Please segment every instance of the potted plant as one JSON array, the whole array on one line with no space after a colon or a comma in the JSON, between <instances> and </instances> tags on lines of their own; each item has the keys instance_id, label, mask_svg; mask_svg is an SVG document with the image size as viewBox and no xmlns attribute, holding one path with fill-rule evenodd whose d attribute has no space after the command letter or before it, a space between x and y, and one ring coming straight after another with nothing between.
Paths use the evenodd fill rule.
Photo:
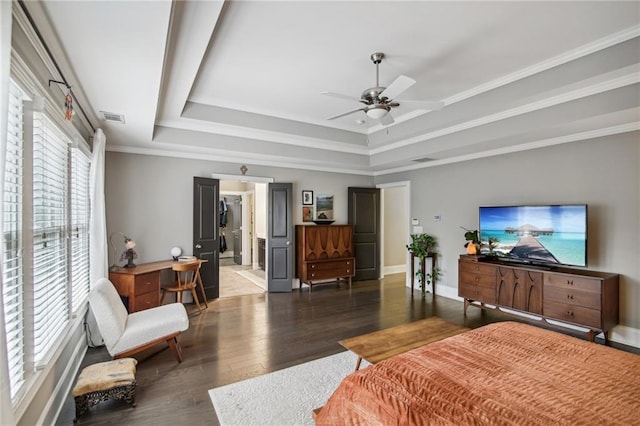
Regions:
<instances>
[{"instance_id":1,"label":"potted plant","mask_svg":"<svg viewBox=\"0 0 640 426\"><path fill-rule=\"evenodd\" d=\"M411 234L411 244L406 245L406 247L411 254L419 259L420 267L416 273L424 296L427 291L426 286L432 283L436 283L439 276L439 269L434 267L430 274L429 272L425 274L421 267L424 265L424 259L431 256L436 253L435 250L437 242L435 237L425 233Z\"/></svg>"}]
</instances>

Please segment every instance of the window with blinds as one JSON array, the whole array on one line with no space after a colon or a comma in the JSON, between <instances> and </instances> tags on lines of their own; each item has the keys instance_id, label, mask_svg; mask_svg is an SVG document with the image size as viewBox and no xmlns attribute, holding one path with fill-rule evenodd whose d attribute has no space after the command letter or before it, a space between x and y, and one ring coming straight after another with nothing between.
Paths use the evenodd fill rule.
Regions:
<instances>
[{"instance_id":1,"label":"window with blinds","mask_svg":"<svg viewBox=\"0 0 640 426\"><path fill-rule=\"evenodd\" d=\"M90 211L88 202L89 198L89 181L90 161L80 149L73 148L71 158L71 215L70 244L70 260L72 303L72 312L77 312L84 304L90 289L89 272L89 229Z\"/></svg>"},{"instance_id":2,"label":"window with blinds","mask_svg":"<svg viewBox=\"0 0 640 426\"><path fill-rule=\"evenodd\" d=\"M34 118L33 145L33 262L32 266L34 318L33 328L34 338L34 359L36 364L41 362L66 325L69 318L69 296L67 283L68 269L67 244L66 246L68 188L69 154L68 140L43 113L35 113Z\"/></svg>"},{"instance_id":3,"label":"window with blinds","mask_svg":"<svg viewBox=\"0 0 640 426\"><path fill-rule=\"evenodd\" d=\"M14 404L25 394L27 386L40 367L47 363L63 339L73 314L81 311L86 306L89 289L89 172L90 160L82 150L72 147L71 140L45 113L33 111L31 98L12 80L10 90L7 142L3 186L3 244L2 249L3 275L2 286L7 342L11 397Z\"/></svg>"},{"instance_id":4,"label":"window with blinds","mask_svg":"<svg viewBox=\"0 0 640 426\"><path fill-rule=\"evenodd\" d=\"M4 308L4 316L8 354L8 359L10 386L12 400L25 381L24 366L24 321L23 317L24 299L23 250L22 242L23 168L23 102L26 96L18 86L11 82L9 93L9 106L7 140L4 177L3 206L3 278L2 285Z\"/></svg>"}]
</instances>

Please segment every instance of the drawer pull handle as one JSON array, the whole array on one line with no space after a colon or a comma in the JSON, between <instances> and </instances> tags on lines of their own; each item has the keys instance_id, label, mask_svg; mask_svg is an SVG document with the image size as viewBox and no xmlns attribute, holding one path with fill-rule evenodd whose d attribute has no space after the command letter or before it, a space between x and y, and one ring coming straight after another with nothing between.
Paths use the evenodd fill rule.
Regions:
<instances>
[{"instance_id":1,"label":"drawer pull handle","mask_svg":"<svg viewBox=\"0 0 640 426\"><path fill-rule=\"evenodd\" d=\"M348 269L345 271L348 273L350 273L350 270Z\"/></svg>"},{"instance_id":2,"label":"drawer pull handle","mask_svg":"<svg viewBox=\"0 0 640 426\"><path fill-rule=\"evenodd\" d=\"M313 269L315 269L316 265L314 264L312 264L311 267Z\"/></svg>"},{"instance_id":3,"label":"drawer pull handle","mask_svg":"<svg viewBox=\"0 0 640 426\"><path fill-rule=\"evenodd\" d=\"M571 310L567 311L567 316L571 317L575 316L574 315L573 311L569 311Z\"/></svg>"},{"instance_id":4,"label":"drawer pull handle","mask_svg":"<svg viewBox=\"0 0 640 426\"><path fill-rule=\"evenodd\" d=\"M315 274L313 273L310 275L313 277L315 277Z\"/></svg>"},{"instance_id":5,"label":"drawer pull handle","mask_svg":"<svg viewBox=\"0 0 640 426\"><path fill-rule=\"evenodd\" d=\"M574 285L573 280L567 280L567 285L573 285L573 283Z\"/></svg>"},{"instance_id":6,"label":"drawer pull handle","mask_svg":"<svg viewBox=\"0 0 640 426\"><path fill-rule=\"evenodd\" d=\"M567 294L567 299L573 300L574 296L571 294Z\"/></svg>"}]
</instances>

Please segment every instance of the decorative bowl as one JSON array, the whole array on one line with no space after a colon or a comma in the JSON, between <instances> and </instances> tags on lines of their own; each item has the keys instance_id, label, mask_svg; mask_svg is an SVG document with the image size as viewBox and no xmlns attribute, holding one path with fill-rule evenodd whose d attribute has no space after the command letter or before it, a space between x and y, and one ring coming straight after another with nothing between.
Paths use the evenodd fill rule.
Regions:
<instances>
[{"instance_id":1,"label":"decorative bowl","mask_svg":"<svg viewBox=\"0 0 640 426\"><path fill-rule=\"evenodd\" d=\"M317 219L312 221L318 225L329 225L336 221L332 219Z\"/></svg>"}]
</instances>

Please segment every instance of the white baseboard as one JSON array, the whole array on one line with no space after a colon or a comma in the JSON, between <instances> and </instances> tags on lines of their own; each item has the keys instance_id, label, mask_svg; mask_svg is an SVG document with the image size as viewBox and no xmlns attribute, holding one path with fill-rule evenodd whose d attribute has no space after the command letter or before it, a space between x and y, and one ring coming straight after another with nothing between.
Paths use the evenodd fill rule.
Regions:
<instances>
[{"instance_id":1,"label":"white baseboard","mask_svg":"<svg viewBox=\"0 0 640 426\"><path fill-rule=\"evenodd\" d=\"M622 325L616 325L609 333L609 339L614 342L623 344L629 346L640 348L640 329L638 329Z\"/></svg>"},{"instance_id":2,"label":"white baseboard","mask_svg":"<svg viewBox=\"0 0 640 426\"><path fill-rule=\"evenodd\" d=\"M405 264L403 264L399 265L385 266L383 269L383 273L385 276L388 275L400 273L406 273L407 268Z\"/></svg>"}]
</instances>

